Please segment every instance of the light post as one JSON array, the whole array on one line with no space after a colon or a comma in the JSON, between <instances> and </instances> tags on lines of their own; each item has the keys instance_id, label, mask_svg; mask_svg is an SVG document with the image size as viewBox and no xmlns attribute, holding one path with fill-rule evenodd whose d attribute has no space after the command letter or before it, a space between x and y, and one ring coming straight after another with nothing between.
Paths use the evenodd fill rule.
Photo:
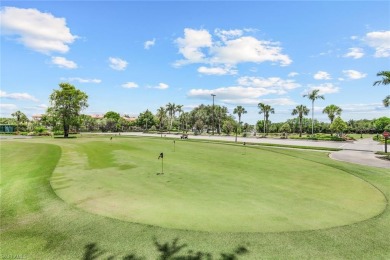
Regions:
<instances>
[{"instance_id":1,"label":"light post","mask_svg":"<svg viewBox=\"0 0 390 260\"><path fill-rule=\"evenodd\" d=\"M214 97L216 96L215 94L211 94L211 95L213 99L212 114L212 135L214 135L214 130L215 126L214 119Z\"/></svg>"}]
</instances>

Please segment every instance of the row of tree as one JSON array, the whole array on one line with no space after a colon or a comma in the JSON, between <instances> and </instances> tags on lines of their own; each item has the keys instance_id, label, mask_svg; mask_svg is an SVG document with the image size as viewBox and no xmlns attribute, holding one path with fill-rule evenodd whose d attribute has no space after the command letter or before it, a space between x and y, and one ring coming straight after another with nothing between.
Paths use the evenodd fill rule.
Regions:
<instances>
[{"instance_id":1,"label":"row of tree","mask_svg":"<svg viewBox=\"0 0 390 260\"><path fill-rule=\"evenodd\" d=\"M154 130L171 132L172 130L185 132L192 131L196 133L210 132L219 134L224 133L229 134L233 132L237 135L243 131L262 131L265 136L270 132L296 132L296 125L299 124L299 136L304 132L308 133L307 122L311 122L311 135L315 132L335 132L339 133L346 130L355 131L369 128L366 124L348 124L341 119L342 109L335 105L328 105L322 112L328 115L331 124L320 123L314 119L314 104L317 99L325 99L324 95L319 95L319 90L315 89L311 92L303 96L311 100L312 108L312 115L311 120L304 118L310 111L306 106L300 105L292 110L292 115L297 115L297 119L288 120L280 126L276 124L271 124L269 119L270 115L275 113L275 109L269 105L262 103L258 103L259 113L263 115L263 120L258 121L255 128L247 124L242 125L241 116L247 112L243 106L237 106L232 112L238 116L238 121L228 113L227 107L216 105L201 105L188 112L183 111L183 105L178 105L169 102L165 107L160 107L155 114L148 110L140 114L134 122L125 117L121 117L119 113L112 111L107 112L103 119L95 119L90 116L81 114L82 110L88 107L88 95L68 83L60 83L59 88L50 95L50 106L37 124L56 130L63 129L64 137L68 137L70 130L79 131L110 131L114 132L125 131ZM390 71L381 71L376 76L382 76L381 80L376 81L373 85L388 85L390 81ZM18 132L21 123L28 121L27 116L20 111L11 114L15 119ZM389 107L390 95L383 100L384 106ZM388 125L374 128L379 131L385 129ZM389 119L385 117L384 122Z\"/></svg>"}]
</instances>

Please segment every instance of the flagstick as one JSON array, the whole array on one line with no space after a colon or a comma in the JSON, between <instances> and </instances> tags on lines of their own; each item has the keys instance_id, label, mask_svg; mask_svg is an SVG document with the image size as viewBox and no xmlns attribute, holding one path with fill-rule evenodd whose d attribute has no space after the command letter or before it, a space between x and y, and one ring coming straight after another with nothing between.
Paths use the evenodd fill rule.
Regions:
<instances>
[{"instance_id":1,"label":"flagstick","mask_svg":"<svg viewBox=\"0 0 390 260\"><path fill-rule=\"evenodd\" d=\"M162 174L164 174L163 171L163 160L164 160L162 156Z\"/></svg>"}]
</instances>

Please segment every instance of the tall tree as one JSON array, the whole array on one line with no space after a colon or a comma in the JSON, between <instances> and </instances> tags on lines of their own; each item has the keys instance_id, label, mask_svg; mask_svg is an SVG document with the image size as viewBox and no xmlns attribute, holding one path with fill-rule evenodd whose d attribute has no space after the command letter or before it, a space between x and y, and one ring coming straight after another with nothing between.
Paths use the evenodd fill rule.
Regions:
<instances>
[{"instance_id":1,"label":"tall tree","mask_svg":"<svg viewBox=\"0 0 390 260\"><path fill-rule=\"evenodd\" d=\"M68 138L70 126L77 124L80 113L83 108L89 107L87 102L88 98L87 94L77 89L72 85L68 83L60 83L59 85L60 89L54 91L50 96L51 110L54 114L56 119L61 122L64 132L64 138Z\"/></svg>"},{"instance_id":2,"label":"tall tree","mask_svg":"<svg viewBox=\"0 0 390 260\"><path fill-rule=\"evenodd\" d=\"M323 109L322 113L327 114L329 119L330 119L331 123L332 124L336 115L339 116L341 115L342 109L339 107L335 105L332 104L327 106ZM331 130L331 135L333 135L333 133Z\"/></svg>"},{"instance_id":3,"label":"tall tree","mask_svg":"<svg viewBox=\"0 0 390 260\"><path fill-rule=\"evenodd\" d=\"M264 103L260 103L258 104L259 110L260 108L259 114L263 114L264 116L264 135L267 135L268 131L268 121L270 113L273 114L275 113L274 107L273 109L270 105L262 104Z\"/></svg>"},{"instance_id":4,"label":"tall tree","mask_svg":"<svg viewBox=\"0 0 390 260\"><path fill-rule=\"evenodd\" d=\"M389 85L390 83L390 71L382 71L377 73L377 77L382 76L382 79L380 80L375 81L373 84L373 86L380 85ZM386 99L383 99L383 103L385 107L389 107L390 103L390 95L389 95L384 98Z\"/></svg>"},{"instance_id":5,"label":"tall tree","mask_svg":"<svg viewBox=\"0 0 390 260\"><path fill-rule=\"evenodd\" d=\"M292 110L292 115L296 115L298 114L299 123L300 131L299 137L303 136L302 135L302 132L303 116L309 115L308 114L310 110L307 107L303 105L298 105L300 106L296 106L296 108Z\"/></svg>"},{"instance_id":6,"label":"tall tree","mask_svg":"<svg viewBox=\"0 0 390 260\"><path fill-rule=\"evenodd\" d=\"M266 131L266 122L265 115L266 107L267 105L263 103L259 103L258 106L259 110L260 108L259 114L263 114L263 122L264 126L263 127L264 135L265 137Z\"/></svg>"},{"instance_id":7,"label":"tall tree","mask_svg":"<svg viewBox=\"0 0 390 260\"><path fill-rule=\"evenodd\" d=\"M162 127L163 129L164 122L166 118L166 112L165 108L161 106L158 110L157 108L157 112L156 116L159 123L159 131L162 132Z\"/></svg>"},{"instance_id":8,"label":"tall tree","mask_svg":"<svg viewBox=\"0 0 390 260\"><path fill-rule=\"evenodd\" d=\"M320 99L325 99L323 95L319 95L319 89L315 89L313 90L307 94L303 95L303 97L306 97L312 101L312 135L314 135L314 104L315 100Z\"/></svg>"},{"instance_id":9,"label":"tall tree","mask_svg":"<svg viewBox=\"0 0 390 260\"><path fill-rule=\"evenodd\" d=\"M246 114L247 112L244 107L240 106L236 106L238 107L234 108L233 114L237 114L238 116L238 127L242 128L241 127L241 118L242 114ZM236 131L235 142L237 142L238 128Z\"/></svg>"},{"instance_id":10,"label":"tall tree","mask_svg":"<svg viewBox=\"0 0 390 260\"><path fill-rule=\"evenodd\" d=\"M382 71L375 74L379 77L382 76L382 79L380 80L375 81L373 84L373 86L380 85L386 85L390 84L390 71Z\"/></svg>"},{"instance_id":11,"label":"tall tree","mask_svg":"<svg viewBox=\"0 0 390 260\"><path fill-rule=\"evenodd\" d=\"M27 122L28 120L27 116L22 112L18 110L18 111L15 112L11 114L12 117L16 117L15 118L17 125L17 132L19 132L19 129L20 123Z\"/></svg>"},{"instance_id":12,"label":"tall tree","mask_svg":"<svg viewBox=\"0 0 390 260\"><path fill-rule=\"evenodd\" d=\"M168 131L170 132L175 114L176 110L176 106L175 103L168 103L166 106L166 110L168 114L169 118L169 126Z\"/></svg>"},{"instance_id":13,"label":"tall tree","mask_svg":"<svg viewBox=\"0 0 390 260\"><path fill-rule=\"evenodd\" d=\"M176 105L175 113L176 112L180 113L179 114L179 118L180 118L182 111L183 113L182 107L183 109L183 105ZM179 121L179 128L181 128L180 119ZM179 130L180 132L180 129Z\"/></svg>"},{"instance_id":14,"label":"tall tree","mask_svg":"<svg viewBox=\"0 0 390 260\"><path fill-rule=\"evenodd\" d=\"M188 130L188 124L190 120L190 113L186 112L185 112L180 115L179 120L182 126L183 126L182 128L183 132L187 132Z\"/></svg>"},{"instance_id":15,"label":"tall tree","mask_svg":"<svg viewBox=\"0 0 390 260\"><path fill-rule=\"evenodd\" d=\"M389 107L390 105L390 95L389 95L384 98L386 99L383 99L383 103L385 107Z\"/></svg>"}]
</instances>

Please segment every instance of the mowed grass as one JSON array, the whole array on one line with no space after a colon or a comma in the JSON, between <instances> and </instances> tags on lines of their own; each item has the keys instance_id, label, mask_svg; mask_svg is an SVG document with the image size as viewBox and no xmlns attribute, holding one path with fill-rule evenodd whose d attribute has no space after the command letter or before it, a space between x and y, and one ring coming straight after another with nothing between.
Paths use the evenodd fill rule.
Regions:
<instances>
[{"instance_id":1,"label":"mowed grass","mask_svg":"<svg viewBox=\"0 0 390 260\"><path fill-rule=\"evenodd\" d=\"M319 229L345 225L368 219L381 213L386 205L386 199L380 191L368 183L354 176L334 168L307 160L262 149L247 149L243 147L229 145L194 142L163 140L155 138L120 138L113 141L101 140L85 142L72 142L63 148L63 155L58 167L54 172L51 183L54 190L64 201L86 211L122 220L168 228L214 232L275 232ZM164 174L162 174L162 160L157 159L161 151L164 153Z\"/></svg>"},{"instance_id":2,"label":"mowed grass","mask_svg":"<svg viewBox=\"0 0 390 260\"><path fill-rule=\"evenodd\" d=\"M177 238L188 244L190 249L214 253L229 251L239 245L245 245L249 250L246 259L274 258L390 258L388 234L390 227L390 216L386 198L390 193L389 174L387 170L353 165L330 160L324 153L265 148L257 149L248 148L245 156L243 147L209 144L188 144L176 142L176 151L173 152L172 139L164 142L153 139L126 138L111 142L100 139L9 141L1 143L1 242L2 254L22 255L34 259L81 259L84 252L84 246L90 243L97 243L111 255L120 256L131 253L155 260L156 254L153 244L153 236L160 241L168 241ZM235 223L223 216L238 211L237 205L253 211L250 203L280 202L281 208L286 207L294 209L295 205L284 204L280 199L295 201L317 193L324 194L315 199L328 214L338 214L333 210L336 194L324 193L323 189L330 189L333 193L343 189L349 200L336 202L341 211L349 204L362 203L368 207L349 212L355 217L360 215L360 220L379 214L374 217L361 222L354 220L352 224L333 228L294 232L237 232L235 225L229 225L234 230L226 230L226 223ZM105 196L124 197L131 201L137 199L154 206L160 202L174 214L177 209L166 201L170 198L178 204L181 198L198 207L194 214L201 212L203 202L217 207L224 204L223 213L219 218L224 230L206 232L180 229L192 229L187 227L164 228L103 217L108 207L115 209L114 204L98 202L94 204L88 202ZM276 187L286 186L285 190L275 189L277 195L265 194L265 185L258 181L258 175ZM250 156L256 156L265 171L248 174L249 170L243 171L255 159ZM326 169L325 174L341 183L327 183L326 178L315 180L309 172L321 175L320 169ZM65 202L57 196L51 188L49 180L57 187L56 192L62 197L67 194L68 200L84 196L85 200ZM158 175L161 161L157 160L158 152L165 152L165 175ZM367 205L365 201L369 200L349 189L349 184L370 196L374 205ZM215 160L216 154L206 152L214 149L221 151L226 160L218 164ZM309 189L304 197L286 198L298 194L293 189ZM148 154L150 149L153 159L140 161L136 154ZM303 175L298 180L281 174L286 171ZM192 154L191 161L197 161L200 165L192 166L185 159L186 154ZM322 188L310 194L310 183ZM299 165L309 166L309 171L298 172ZM188 165L182 169L170 168L178 163ZM225 172L209 173L218 168L225 168ZM223 208L211 209L211 213L219 212ZM250 194L262 194L264 198L255 196L251 198ZM293 217L282 210L278 214ZM64 191L77 187L72 194ZM46 142L61 145L40 144L35 142ZM90 190L94 190L93 197L88 197ZM288 178L282 181L273 176ZM333 203L324 203L326 197ZM126 218L126 216L112 216L121 219ZM114 195L110 192L123 189ZM132 186L128 186L127 181L133 181ZM261 212L271 213L268 208ZM160 226L170 223L165 220ZM317 207L311 203L305 206ZM240 163L237 168L233 161ZM93 210L102 215L92 214ZM215 199L210 199L208 195L213 195ZM160 192L154 194L153 188ZM300 215L311 216L305 212ZM254 189L258 186L264 189ZM110 178L104 174L111 174ZM196 192L189 192L191 188Z\"/></svg>"}]
</instances>

